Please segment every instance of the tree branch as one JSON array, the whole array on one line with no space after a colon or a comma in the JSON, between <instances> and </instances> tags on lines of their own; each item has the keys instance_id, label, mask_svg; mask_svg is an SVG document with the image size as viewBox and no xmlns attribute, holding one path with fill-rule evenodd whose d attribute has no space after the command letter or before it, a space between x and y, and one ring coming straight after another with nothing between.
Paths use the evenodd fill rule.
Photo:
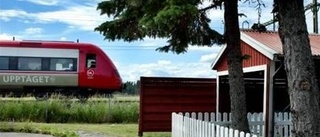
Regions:
<instances>
[{"instance_id":1,"label":"tree branch","mask_svg":"<svg viewBox=\"0 0 320 137\"><path fill-rule=\"evenodd\" d=\"M212 1L214 2L209 6L199 10L201 12L203 12L210 9L220 7L221 10L222 8L222 0L218 1L220 0L216 1Z\"/></svg>"},{"instance_id":2,"label":"tree branch","mask_svg":"<svg viewBox=\"0 0 320 137\"><path fill-rule=\"evenodd\" d=\"M217 6L213 4L211 4L211 5L202 9L199 9L200 12L203 12L213 8L217 8Z\"/></svg>"}]
</instances>

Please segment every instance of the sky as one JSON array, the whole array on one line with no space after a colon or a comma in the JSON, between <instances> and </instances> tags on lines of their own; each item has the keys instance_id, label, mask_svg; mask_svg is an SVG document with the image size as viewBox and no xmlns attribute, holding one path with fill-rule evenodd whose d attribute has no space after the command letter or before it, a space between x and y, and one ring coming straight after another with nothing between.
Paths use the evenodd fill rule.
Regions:
<instances>
[{"instance_id":1,"label":"sky","mask_svg":"<svg viewBox=\"0 0 320 137\"><path fill-rule=\"evenodd\" d=\"M76 41L77 39L81 42L91 43L98 46L111 58L118 70L124 82L129 81L134 81L139 80L141 76L152 77L184 77L207 78L216 78L216 71L211 69L211 65L217 55L221 49L221 46L215 45L211 47L207 47L189 46L187 53L181 54L177 54L170 52L166 53L155 51L156 48L166 45L166 39L160 39L146 38L142 41L130 42L105 40L103 36L93 29L107 20L112 20L112 17L104 16L100 16L100 11L96 10L97 4L102 0L0 0L0 40L12 40L14 36L16 40L33 40ZM256 3L248 3L239 2L239 13L244 13L246 17L239 17L239 27L247 29L259 21L263 23L272 19L272 0L263 1L266 6L262 8L262 13L260 18L255 7ZM221 33L223 32L223 15L224 11L220 9L214 9L207 13L211 21L210 26L215 30ZM313 29L311 24L312 22L312 14L309 9L306 14L309 33ZM199 7L204 7L210 3L205 2ZM267 30L273 30L273 26L269 25ZM307 4L312 0L308 0L304 2ZM277 24L274 26L277 28Z\"/></svg>"}]
</instances>

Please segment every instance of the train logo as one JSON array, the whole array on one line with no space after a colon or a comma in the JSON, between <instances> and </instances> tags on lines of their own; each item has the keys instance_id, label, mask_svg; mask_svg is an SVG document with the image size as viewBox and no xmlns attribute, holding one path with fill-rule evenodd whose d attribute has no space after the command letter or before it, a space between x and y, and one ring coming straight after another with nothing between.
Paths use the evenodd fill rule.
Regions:
<instances>
[{"instance_id":1,"label":"train logo","mask_svg":"<svg viewBox=\"0 0 320 137\"><path fill-rule=\"evenodd\" d=\"M88 71L87 69L87 76L89 79L93 79L94 77L94 70L93 69L89 69Z\"/></svg>"}]
</instances>

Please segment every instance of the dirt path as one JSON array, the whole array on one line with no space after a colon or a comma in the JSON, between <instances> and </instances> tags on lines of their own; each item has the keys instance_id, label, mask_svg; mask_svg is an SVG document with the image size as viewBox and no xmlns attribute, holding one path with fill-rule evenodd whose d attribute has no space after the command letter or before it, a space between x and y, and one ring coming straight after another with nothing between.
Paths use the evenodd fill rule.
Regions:
<instances>
[{"instance_id":1,"label":"dirt path","mask_svg":"<svg viewBox=\"0 0 320 137\"><path fill-rule=\"evenodd\" d=\"M78 131L79 137L116 137L114 136L108 136L101 133L94 133L82 131Z\"/></svg>"}]
</instances>

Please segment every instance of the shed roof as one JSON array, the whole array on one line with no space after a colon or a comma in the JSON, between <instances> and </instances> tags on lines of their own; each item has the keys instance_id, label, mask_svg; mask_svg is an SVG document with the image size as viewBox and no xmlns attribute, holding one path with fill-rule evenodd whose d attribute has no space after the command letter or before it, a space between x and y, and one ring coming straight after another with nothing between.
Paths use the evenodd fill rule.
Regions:
<instances>
[{"instance_id":1,"label":"shed roof","mask_svg":"<svg viewBox=\"0 0 320 137\"><path fill-rule=\"evenodd\" d=\"M251 45L250 43L250 46L254 47L258 47L257 46L270 48L274 52L277 54L282 54L282 45L278 32L271 31L263 32L259 32L251 30L242 30L241 33L241 40L245 42L247 42L251 39L252 39L258 42L257 45ZM317 56L320 55L320 35L318 34L309 34L310 43L312 52L312 54Z\"/></svg>"},{"instance_id":2,"label":"shed roof","mask_svg":"<svg viewBox=\"0 0 320 137\"><path fill-rule=\"evenodd\" d=\"M274 55L280 54L284 53L282 51L282 45L278 32L272 31L260 32L252 30L242 30L240 31L241 35L241 40L261 53L267 57L272 60L274 59ZM311 47L312 53L315 56L320 56L320 35L316 34L309 34L310 43ZM213 68L219 60L223 54L226 48L222 48L212 65L212 69Z\"/></svg>"}]
</instances>

